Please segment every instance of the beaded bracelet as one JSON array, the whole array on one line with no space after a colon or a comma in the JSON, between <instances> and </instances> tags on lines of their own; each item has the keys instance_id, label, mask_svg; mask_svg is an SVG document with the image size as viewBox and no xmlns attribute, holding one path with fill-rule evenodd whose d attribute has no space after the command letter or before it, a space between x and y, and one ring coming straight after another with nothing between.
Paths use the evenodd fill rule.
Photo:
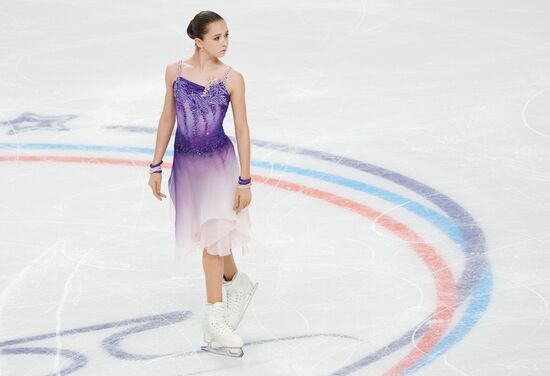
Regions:
<instances>
[{"instance_id":1,"label":"beaded bracelet","mask_svg":"<svg viewBox=\"0 0 550 376\"><path fill-rule=\"evenodd\" d=\"M161 166L163 162L162 159L159 163L155 164L150 164L149 167L149 172L150 174L155 173L162 173Z\"/></svg>"},{"instance_id":2,"label":"beaded bracelet","mask_svg":"<svg viewBox=\"0 0 550 376\"><path fill-rule=\"evenodd\" d=\"M242 179L239 175L238 188L249 188L251 185L251 178L246 179Z\"/></svg>"}]
</instances>

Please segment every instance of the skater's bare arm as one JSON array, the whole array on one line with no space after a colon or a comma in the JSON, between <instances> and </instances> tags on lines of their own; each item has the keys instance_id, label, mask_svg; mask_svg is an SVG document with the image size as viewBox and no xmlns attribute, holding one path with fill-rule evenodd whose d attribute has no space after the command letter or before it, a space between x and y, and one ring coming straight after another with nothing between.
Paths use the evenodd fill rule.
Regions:
<instances>
[{"instance_id":1,"label":"skater's bare arm","mask_svg":"<svg viewBox=\"0 0 550 376\"><path fill-rule=\"evenodd\" d=\"M172 132L175 124L175 119L176 115L172 83L177 73L177 63L172 63L167 65L165 72L165 82L166 90L164 104L161 116L159 122L157 132L155 151L152 164L156 164L160 162L164 155L171 137ZM151 187L153 194L157 199L161 200L167 196L160 191L161 185L161 174L157 173L152 173L150 176L148 185Z\"/></svg>"},{"instance_id":2,"label":"skater's bare arm","mask_svg":"<svg viewBox=\"0 0 550 376\"><path fill-rule=\"evenodd\" d=\"M154 157L152 163L155 164L162 160L170 140L175 123L176 113L172 83L176 76L177 72L177 63L172 63L167 65L165 72L165 80L166 90L164 104L158 126L156 144Z\"/></svg>"},{"instance_id":3,"label":"skater's bare arm","mask_svg":"<svg viewBox=\"0 0 550 376\"><path fill-rule=\"evenodd\" d=\"M241 73L233 69L230 73L230 93L231 103L238 149L241 173L241 178L246 179L250 177L250 140L249 129L247 119L245 97L245 85L244 78Z\"/></svg>"},{"instance_id":4,"label":"skater's bare arm","mask_svg":"<svg viewBox=\"0 0 550 376\"><path fill-rule=\"evenodd\" d=\"M245 83L242 74L236 70L232 70L230 86L230 95L236 135L240 166L240 174L241 178L246 179L250 178L250 139L249 130L246 113L245 94ZM249 205L252 197L250 188L237 188L235 194L235 201L233 209L237 214Z\"/></svg>"}]
</instances>

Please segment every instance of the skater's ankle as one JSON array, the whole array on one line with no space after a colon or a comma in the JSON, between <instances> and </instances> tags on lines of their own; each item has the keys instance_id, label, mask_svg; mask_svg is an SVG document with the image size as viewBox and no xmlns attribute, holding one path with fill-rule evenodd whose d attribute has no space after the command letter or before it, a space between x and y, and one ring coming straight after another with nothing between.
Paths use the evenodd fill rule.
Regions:
<instances>
[{"instance_id":1,"label":"skater's ankle","mask_svg":"<svg viewBox=\"0 0 550 376\"><path fill-rule=\"evenodd\" d=\"M226 281L231 281L234 277L236 273L235 271L235 273L230 276L231 277L226 276L225 272L223 275L223 279Z\"/></svg>"}]
</instances>

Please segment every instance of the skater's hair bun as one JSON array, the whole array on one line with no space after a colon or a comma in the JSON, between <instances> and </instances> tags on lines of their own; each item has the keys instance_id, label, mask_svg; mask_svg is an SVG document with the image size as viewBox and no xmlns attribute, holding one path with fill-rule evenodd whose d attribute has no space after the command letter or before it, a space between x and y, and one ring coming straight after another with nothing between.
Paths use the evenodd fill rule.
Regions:
<instances>
[{"instance_id":1,"label":"skater's hair bun","mask_svg":"<svg viewBox=\"0 0 550 376\"><path fill-rule=\"evenodd\" d=\"M212 22L224 19L218 14L212 11L202 11L197 13L194 17L190 22L187 28L187 32L188 36L192 39L198 38L202 39L207 32L208 25Z\"/></svg>"}]
</instances>

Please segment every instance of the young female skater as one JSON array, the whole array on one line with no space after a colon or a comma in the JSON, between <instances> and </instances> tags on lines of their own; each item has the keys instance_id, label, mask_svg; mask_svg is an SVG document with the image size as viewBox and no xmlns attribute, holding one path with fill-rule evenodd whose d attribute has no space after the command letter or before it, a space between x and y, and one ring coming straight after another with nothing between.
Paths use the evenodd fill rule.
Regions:
<instances>
[{"instance_id":1,"label":"young female skater","mask_svg":"<svg viewBox=\"0 0 550 376\"><path fill-rule=\"evenodd\" d=\"M243 255L248 253L250 220L247 206L251 200L250 155L250 140L246 114L244 78L241 73L222 63L218 58L225 55L228 45L228 31L226 23L220 15L211 11L201 11L191 20L186 32L195 42L195 51L190 58L167 64L165 75L166 91L164 106L158 127L155 152L150 168L149 184L155 197L161 200L167 196L160 192L162 160L177 118L173 164L168 182L170 198L170 212L175 214L176 258L180 260L197 249L202 250L202 261L205 278L207 300L202 317L203 339L208 344L200 349L220 354L239 357L243 355L243 341L235 331L259 283L253 284L245 273L237 270L232 253L232 246L239 246ZM230 101L231 102L239 154L240 172L233 144L223 130L223 121ZM214 347L212 343L218 343L222 347Z\"/></svg>"}]
</instances>

